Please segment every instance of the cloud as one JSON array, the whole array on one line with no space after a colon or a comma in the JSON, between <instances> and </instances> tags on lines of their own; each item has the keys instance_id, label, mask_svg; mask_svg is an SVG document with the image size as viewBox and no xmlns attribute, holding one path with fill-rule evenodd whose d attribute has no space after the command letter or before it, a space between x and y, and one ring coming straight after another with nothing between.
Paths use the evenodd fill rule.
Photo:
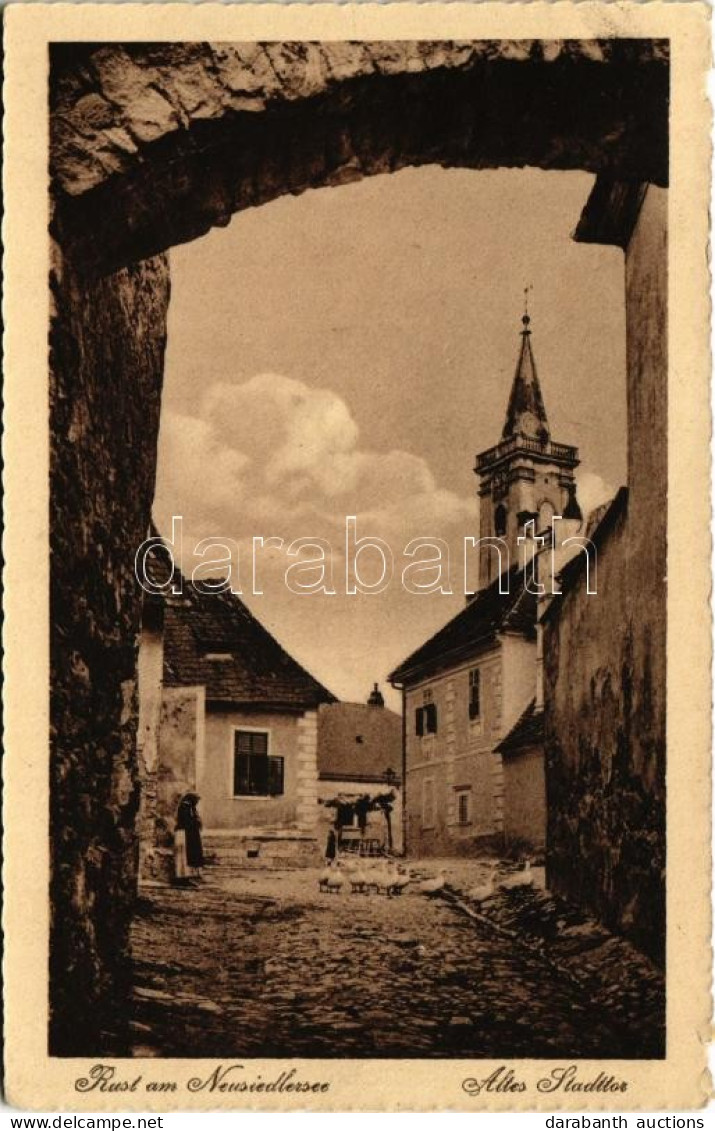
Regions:
<instances>
[{"instance_id":1,"label":"cloud","mask_svg":"<svg viewBox=\"0 0 715 1131\"><path fill-rule=\"evenodd\" d=\"M577 497L585 519L588 519L589 514L597 507L613 498L618 489L597 474L582 470L577 474Z\"/></svg>"},{"instance_id":2,"label":"cloud","mask_svg":"<svg viewBox=\"0 0 715 1131\"><path fill-rule=\"evenodd\" d=\"M208 389L192 414L165 411L162 417L154 514L161 533L170 536L172 515L183 515L183 550L178 559L189 576L199 561L190 552L200 539L230 539L239 546L237 580L247 604L298 660L335 692L350 697L364 691L461 607L461 539L477 530L477 497L463 497L437 484L426 460L400 448L379 452L364 443L347 403L335 392L277 374L260 374L243 383L218 382ZM394 551L395 569L393 584L378 596L345 596L345 536L347 515L357 516L357 537L382 537ZM404 545L416 537L438 537L451 544L454 596L413 597L401 590ZM285 584L286 548L294 538L323 538L330 546L336 597L310 597L290 592ZM253 536L284 538L282 550L266 547L258 551L256 597L253 593ZM375 562L361 556L361 571L366 581L374 572Z\"/></svg>"},{"instance_id":3,"label":"cloud","mask_svg":"<svg viewBox=\"0 0 715 1131\"><path fill-rule=\"evenodd\" d=\"M200 539L224 537L238 543L240 562L238 577L246 602L292 654L336 693L354 697L363 684L365 690L462 607L463 538L478 533L477 496L462 496L437 483L428 461L405 449L375 450L365 441L347 403L332 389L314 387L280 374L264 373L242 383L218 382L208 389L193 413L165 412L162 418L155 514L160 530L168 535L173 514L184 515L184 568L190 573L194 565L189 551ZM345 596L345 516L357 516L357 537L378 536L391 546L395 560L394 583L379 596ZM417 537L442 538L451 548L453 596L413 596L403 592L399 579L406 560L402 555L406 543ZM296 538L320 538L331 544L336 598L295 595L285 586L286 546ZM578 476L578 496L584 515L614 495L616 489L597 474L582 470ZM283 537L283 549L261 549L256 570L260 597L253 594L252 537ZM361 566L366 579L373 572L369 558Z\"/></svg>"},{"instance_id":4,"label":"cloud","mask_svg":"<svg viewBox=\"0 0 715 1131\"><path fill-rule=\"evenodd\" d=\"M298 537L318 536L343 543L346 514L358 515L359 525L370 522L370 532L396 541L398 554L406 541L422 535L440 535L460 525L470 532L474 526L477 503L438 486L425 460L401 449L379 452L360 445L359 428L343 398L328 388L314 388L292 378L266 372L240 384L217 382L207 391L194 416L168 412L162 422L156 504L157 519L164 523L171 514L182 514L191 530L203 532L209 527L237 540L255 535L278 534L288 541Z\"/></svg>"}]
</instances>

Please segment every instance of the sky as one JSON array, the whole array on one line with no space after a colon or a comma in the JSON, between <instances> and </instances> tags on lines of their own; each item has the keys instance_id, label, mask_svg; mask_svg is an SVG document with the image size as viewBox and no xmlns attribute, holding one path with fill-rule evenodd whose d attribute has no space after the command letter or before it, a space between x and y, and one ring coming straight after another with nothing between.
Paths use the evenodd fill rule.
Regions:
<instances>
[{"instance_id":1,"label":"sky","mask_svg":"<svg viewBox=\"0 0 715 1131\"><path fill-rule=\"evenodd\" d=\"M237 214L229 226L171 251L172 286L154 518L167 538L175 515L182 515L182 566L192 572L191 548L202 538L229 539L243 600L289 651L338 697L362 702L379 680L392 707L399 708L399 696L384 686L386 674L460 609L464 602L463 539L479 536L474 455L499 440L518 351L525 286L529 293L533 349L553 439L580 448L579 499L585 512L611 496L625 480L625 324L622 253L615 248L573 243L571 236L593 183L589 174L519 170L446 170L432 166L369 178L351 185L313 190ZM346 516L356 516L356 537L377 536L391 547L395 577L380 593L345 593ZM451 593L409 594L400 583L407 543L421 537L441 538L450 550ZM285 582L287 544L300 537L332 547L334 595L291 592ZM383 563L379 553L365 550L358 562L365 583L376 581ZM253 584L253 538L283 537L283 549L268 544L257 551L257 579ZM315 568L303 581L318 580Z\"/></svg>"}]
</instances>

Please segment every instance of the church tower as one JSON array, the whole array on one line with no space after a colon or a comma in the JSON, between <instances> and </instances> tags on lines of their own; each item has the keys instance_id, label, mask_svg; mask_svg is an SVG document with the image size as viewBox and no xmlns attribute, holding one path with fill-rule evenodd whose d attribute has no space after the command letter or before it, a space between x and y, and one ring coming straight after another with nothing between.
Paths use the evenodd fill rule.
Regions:
<instances>
[{"instance_id":1,"label":"church tower","mask_svg":"<svg viewBox=\"0 0 715 1131\"><path fill-rule=\"evenodd\" d=\"M497 445L477 455L475 473L479 478L480 518L480 538L500 538L508 548L509 558L502 552L501 569L524 562L525 545L517 542L518 537L524 535L526 523L533 520L537 534L550 531L552 517L556 514L567 520L582 520L576 497L574 470L579 462L577 448L552 441L531 345L530 317L526 312L522 318L521 345L501 439ZM500 570L499 555L494 547L480 545L479 586L483 589L495 580Z\"/></svg>"}]
</instances>

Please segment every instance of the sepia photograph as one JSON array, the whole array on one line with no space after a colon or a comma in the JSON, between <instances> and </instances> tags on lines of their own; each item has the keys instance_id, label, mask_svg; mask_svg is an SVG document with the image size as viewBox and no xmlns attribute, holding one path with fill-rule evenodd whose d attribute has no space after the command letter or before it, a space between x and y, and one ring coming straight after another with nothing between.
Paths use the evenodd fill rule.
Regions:
<instances>
[{"instance_id":1,"label":"sepia photograph","mask_svg":"<svg viewBox=\"0 0 715 1131\"><path fill-rule=\"evenodd\" d=\"M451 1105L538 1092L540 1103L626 1105L640 1061L657 1073L672 1051L671 888L671 785L681 801L688 756L671 717L671 652L688 623L671 621L674 494L669 433L684 420L673 400L671 329L674 261L671 244L672 44L667 34L527 38L344 34L241 37L96 36L97 21L83 34L52 35L47 46L49 363L49 750L44 769L49 870L44 1050L78 1098L102 1107L169 1062L186 1061L177 1087L203 1103L289 1101L330 1091L331 1063L456 1064ZM696 572L691 613L708 619Z\"/></svg>"},{"instance_id":2,"label":"sepia photograph","mask_svg":"<svg viewBox=\"0 0 715 1131\"><path fill-rule=\"evenodd\" d=\"M51 1051L58 1055L284 1056L651 1057L664 1053L665 609L663 498L666 491L666 220L668 53L666 42L600 43L335 43L55 45L52 56L59 236L101 277L102 303L74 311L61 280L52 340L56 385L53 391L53 900ZM481 129L473 107L496 100L509 128ZM65 506L84 479L88 509L80 525L66 523ZM71 317L82 317L79 358L63 350ZM90 359L102 385L81 388ZM642 337L626 342L627 306ZM624 85L640 97L625 117ZM93 544L78 585L77 557Z\"/></svg>"}]
</instances>

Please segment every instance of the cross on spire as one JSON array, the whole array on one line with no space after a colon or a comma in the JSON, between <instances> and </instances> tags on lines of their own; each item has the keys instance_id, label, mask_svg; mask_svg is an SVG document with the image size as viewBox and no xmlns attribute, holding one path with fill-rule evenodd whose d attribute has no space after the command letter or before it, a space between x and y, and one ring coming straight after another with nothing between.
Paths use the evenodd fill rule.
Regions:
<instances>
[{"instance_id":1,"label":"cross on spire","mask_svg":"<svg viewBox=\"0 0 715 1131\"><path fill-rule=\"evenodd\" d=\"M522 323L524 327L524 331L521 333L527 333L529 332L528 328L530 323L530 318L528 309L529 293L533 288L532 284L527 284L524 288L524 313L522 319Z\"/></svg>"}]
</instances>

